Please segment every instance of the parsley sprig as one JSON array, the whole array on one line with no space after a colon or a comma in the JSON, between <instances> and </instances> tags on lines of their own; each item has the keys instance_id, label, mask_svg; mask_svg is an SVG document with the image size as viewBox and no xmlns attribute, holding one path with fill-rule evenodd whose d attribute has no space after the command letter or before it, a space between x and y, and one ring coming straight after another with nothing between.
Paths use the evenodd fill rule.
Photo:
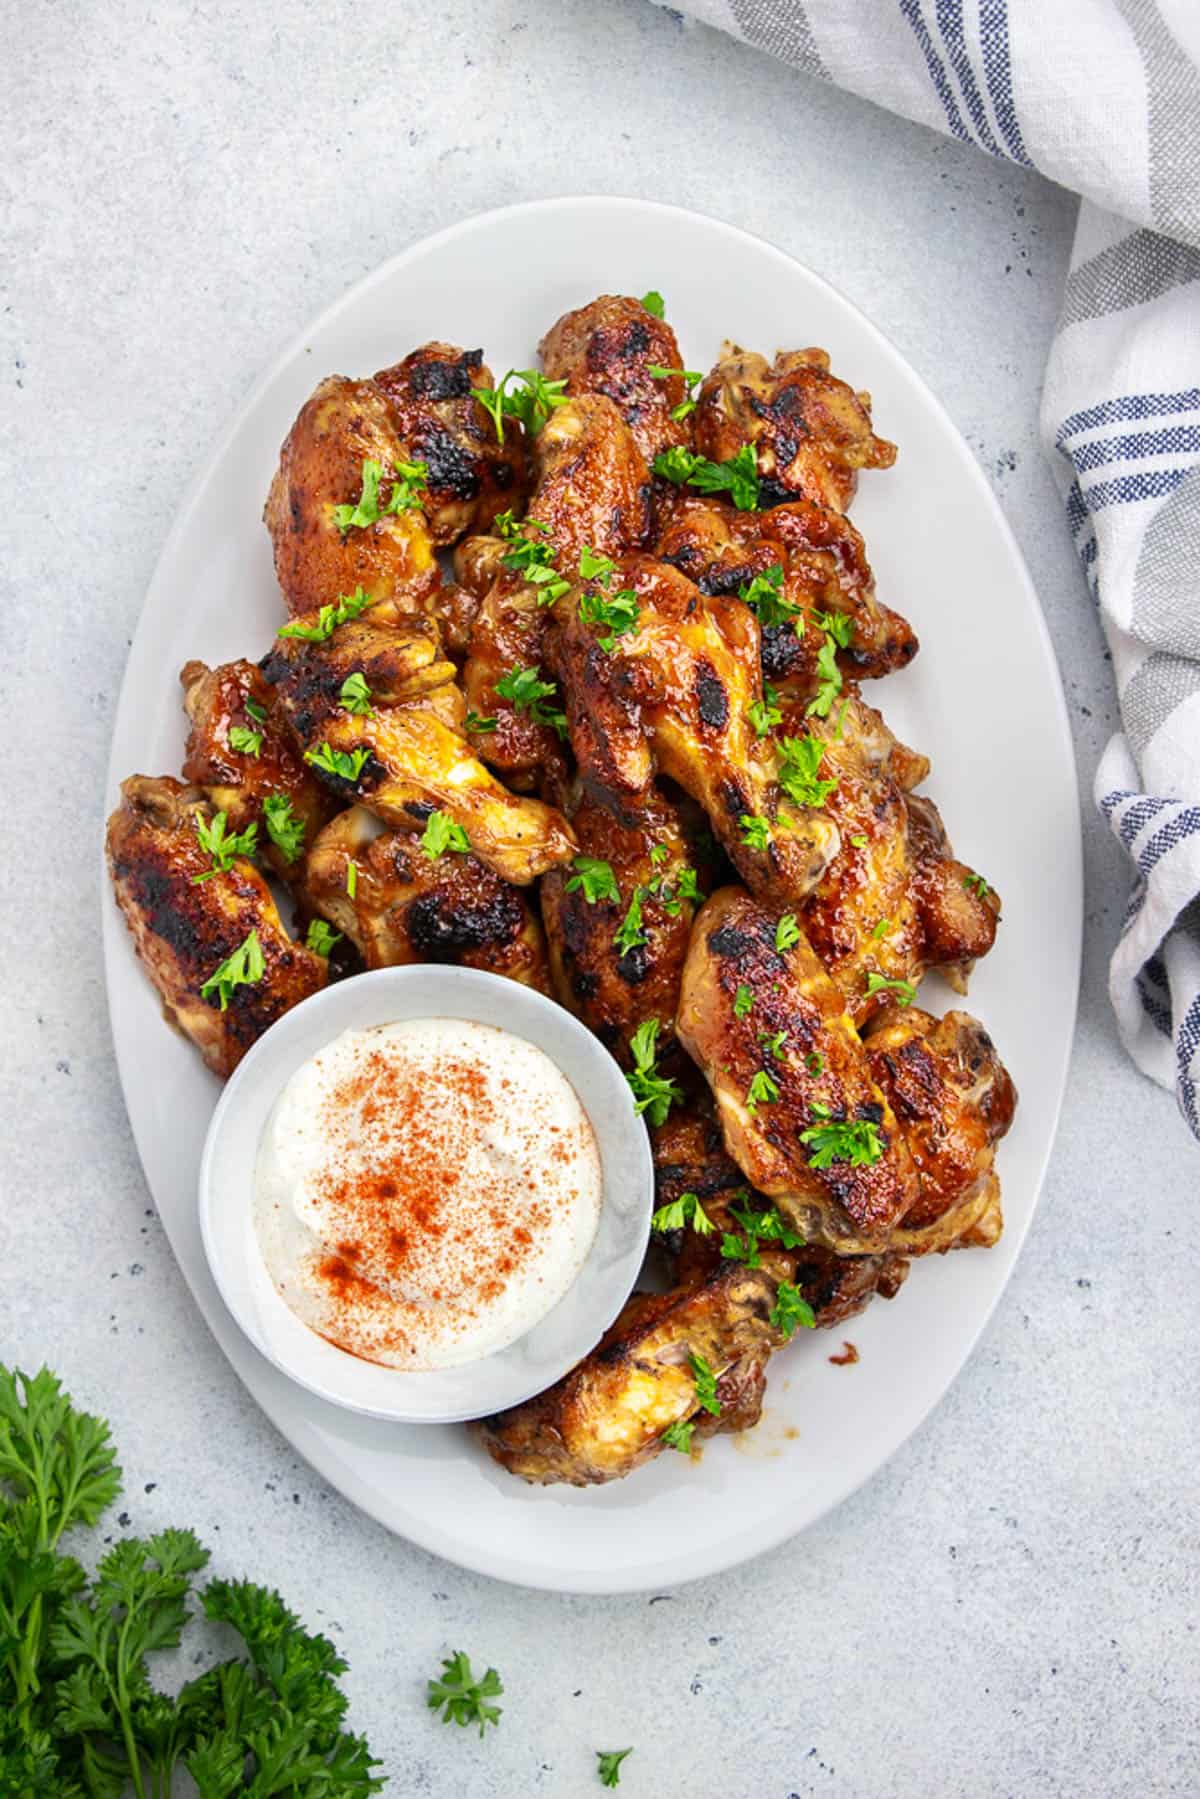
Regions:
<instances>
[{"instance_id":1,"label":"parsley sprig","mask_svg":"<svg viewBox=\"0 0 1200 1799\"><path fill-rule=\"evenodd\" d=\"M680 1194L677 1199L658 1208L652 1216L651 1228L659 1233L691 1227L699 1235L706 1236L712 1234L715 1227L705 1211L696 1193L690 1191Z\"/></svg>"},{"instance_id":2,"label":"parsley sprig","mask_svg":"<svg viewBox=\"0 0 1200 1799\"><path fill-rule=\"evenodd\" d=\"M640 303L645 311L661 321L666 313L662 294L656 290L648 290L641 298Z\"/></svg>"},{"instance_id":3,"label":"parsley sprig","mask_svg":"<svg viewBox=\"0 0 1200 1799\"><path fill-rule=\"evenodd\" d=\"M779 697L777 690L769 683L764 683L763 698L752 702L747 709L747 716L759 739L765 738L782 720L782 711L778 703Z\"/></svg>"},{"instance_id":4,"label":"parsley sprig","mask_svg":"<svg viewBox=\"0 0 1200 1799\"><path fill-rule=\"evenodd\" d=\"M717 1391L717 1374L705 1357L696 1351L689 1354L689 1364L693 1375L697 1404L711 1415L718 1416L721 1409Z\"/></svg>"},{"instance_id":5,"label":"parsley sprig","mask_svg":"<svg viewBox=\"0 0 1200 1799\"><path fill-rule=\"evenodd\" d=\"M783 1279L778 1285L775 1301L768 1314L769 1322L783 1337L785 1341L789 1342L797 1327L812 1329L816 1327L816 1319L812 1307L793 1283Z\"/></svg>"},{"instance_id":6,"label":"parsley sprig","mask_svg":"<svg viewBox=\"0 0 1200 1799\"><path fill-rule=\"evenodd\" d=\"M478 1723L481 1738L488 1725L498 1726L502 1708L489 1702L504 1692L502 1681L495 1668L489 1667L481 1677L476 1678L468 1656L461 1649L443 1660L441 1677L428 1680L427 1704L430 1709L442 1714L443 1722L463 1727Z\"/></svg>"},{"instance_id":7,"label":"parsley sprig","mask_svg":"<svg viewBox=\"0 0 1200 1799\"><path fill-rule=\"evenodd\" d=\"M260 755L263 739L263 732L236 723L230 726L228 736L230 746L235 752L248 755L257 759Z\"/></svg>"},{"instance_id":8,"label":"parsley sprig","mask_svg":"<svg viewBox=\"0 0 1200 1799\"><path fill-rule=\"evenodd\" d=\"M625 1075L634 1098L636 1113L646 1115L651 1125L658 1127L665 1123L672 1104L681 1101L682 1093L676 1082L657 1073L657 1037L661 1025L656 1017L644 1021L633 1034L629 1045L634 1064L634 1069Z\"/></svg>"},{"instance_id":9,"label":"parsley sprig","mask_svg":"<svg viewBox=\"0 0 1200 1799\"><path fill-rule=\"evenodd\" d=\"M778 743L779 758L778 777L780 788L794 804L806 808L821 807L838 785L837 778L820 778L819 771L826 747L820 738L810 734L804 737L784 737Z\"/></svg>"},{"instance_id":10,"label":"parsley sprig","mask_svg":"<svg viewBox=\"0 0 1200 1799\"><path fill-rule=\"evenodd\" d=\"M420 845L423 852L431 861L437 861L447 850L461 853L469 853L471 848L469 837L465 829L436 807L429 815Z\"/></svg>"},{"instance_id":11,"label":"parsley sprig","mask_svg":"<svg viewBox=\"0 0 1200 1799\"><path fill-rule=\"evenodd\" d=\"M370 749L361 746L350 752L334 748L324 740L317 748L305 751L303 759L315 768L344 781L356 784L370 756Z\"/></svg>"},{"instance_id":12,"label":"parsley sprig","mask_svg":"<svg viewBox=\"0 0 1200 1799\"><path fill-rule=\"evenodd\" d=\"M510 546L500 561L505 568L519 575L526 584L535 588L539 607L552 605L570 589L570 581L558 573L557 553L548 539L548 527L534 519L517 520L509 510L493 520L493 530L507 540Z\"/></svg>"},{"instance_id":13,"label":"parsley sprig","mask_svg":"<svg viewBox=\"0 0 1200 1799\"><path fill-rule=\"evenodd\" d=\"M533 722L551 727L564 739L567 734L566 712L546 705L546 701L557 694L557 682L543 680L536 667L514 667L496 682L495 691L497 695L510 701L515 711L528 715Z\"/></svg>"},{"instance_id":14,"label":"parsley sprig","mask_svg":"<svg viewBox=\"0 0 1200 1799\"><path fill-rule=\"evenodd\" d=\"M373 716L372 691L362 671L355 671L346 677L339 691L339 701L344 708L354 714L362 716Z\"/></svg>"},{"instance_id":15,"label":"parsley sprig","mask_svg":"<svg viewBox=\"0 0 1200 1799\"><path fill-rule=\"evenodd\" d=\"M731 1215L742 1228L742 1234L725 1232L722 1237L721 1254L724 1259L738 1261L753 1269L761 1266L759 1244L763 1241L777 1242L785 1249L804 1247L805 1239L786 1222L775 1206L763 1211L755 1211L748 1205L749 1193L742 1189L744 1204L729 1207Z\"/></svg>"},{"instance_id":16,"label":"parsley sprig","mask_svg":"<svg viewBox=\"0 0 1200 1799\"><path fill-rule=\"evenodd\" d=\"M872 1166L883 1156L885 1146L878 1123L870 1119L835 1119L824 1104L814 1103L811 1108L818 1121L800 1134L799 1141L809 1148L809 1162L813 1168L821 1170L842 1162L852 1166Z\"/></svg>"},{"instance_id":17,"label":"parsley sprig","mask_svg":"<svg viewBox=\"0 0 1200 1799\"><path fill-rule=\"evenodd\" d=\"M265 796L262 805L263 818L269 836L290 864L298 860L302 852L306 831L305 822L296 815L291 799L283 793L272 793Z\"/></svg>"},{"instance_id":18,"label":"parsley sprig","mask_svg":"<svg viewBox=\"0 0 1200 1799\"><path fill-rule=\"evenodd\" d=\"M587 588L579 597L579 618L585 624L605 627L604 632L596 638L600 646L608 655L614 651L618 638L638 629L640 615L636 592L628 588L609 594Z\"/></svg>"},{"instance_id":19,"label":"parsley sprig","mask_svg":"<svg viewBox=\"0 0 1200 1799\"><path fill-rule=\"evenodd\" d=\"M359 585L353 594L339 596L336 602L320 607L315 626L295 621L279 629L277 636L315 643L328 640L337 627L358 617L375 603L375 598Z\"/></svg>"},{"instance_id":20,"label":"parsley sprig","mask_svg":"<svg viewBox=\"0 0 1200 1799\"><path fill-rule=\"evenodd\" d=\"M200 847L211 857L211 868L192 877L192 884L202 884L217 874L228 872L237 857L254 857L257 841L257 824L252 822L239 834L227 833L227 813L223 810L216 813L210 821L206 821L201 813L196 813L196 829Z\"/></svg>"},{"instance_id":21,"label":"parsley sprig","mask_svg":"<svg viewBox=\"0 0 1200 1799\"><path fill-rule=\"evenodd\" d=\"M474 387L473 395L491 418L499 443L504 444L504 419L515 418L529 435L536 435L556 408L566 403L565 379L549 380L539 371L509 369L495 388ZM510 383L521 384L510 389Z\"/></svg>"},{"instance_id":22,"label":"parsley sprig","mask_svg":"<svg viewBox=\"0 0 1200 1799\"><path fill-rule=\"evenodd\" d=\"M325 919L315 918L309 922L305 942L308 950L327 958L336 944L342 940L342 934L334 932Z\"/></svg>"},{"instance_id":23,"label":"parsley sprig","mask_svg":"<svg viewBox=\"0 0 1200 1799\"><path fill-rule=\"evenodd\" d=\"M785 596L783 589L784 572L782 564L776 563L739 586L738 595L755 613L762 628L794 623L797 636L803 634L804 624L801 608Z\"/></svg>"},{"instance_id":24,"label":"parsley sprig","mask_svg":"<svg viewBox=\"0 0 1200 1799\"><path fill-rule=\"evenodd\" d=\"M910 1006L916 997L916 988L914 984L901 978L889 978L873 970L866 974L866 993L868 997L884 992L890 992L894 994L898 1005L903 1008Z\"/></svg>"},{"instance_id":25,"label":"parsley sprig","mask_svg":"<svg viewBox=\"0 0 1200 1799\"><path fill-rule=\"evenodd\" d=\"M696 409L697 401L694 392L703 379L703 372L657 365L647 365L647 372L656 380L667 380L677 376L683 380L685 388L685 398L671 408L671 418L680 422Z\"/></svg>"},{"instance_id":26,"label":"parsley sprig","mask_svg":"<svg viewBox=\"0 0 1200 1799\"><path fill-rule=\"evenodd\" d=\"M212 972L201 986L200 997L211 1003L215 995L221 1013L226 1011L233 992L240 986L256 984L265 975L265 959L257 930L251 930L241 944Z\"/></svg>"},{"instance_id":27,"label":"parsley sprig","mask_svg":"<svg viewBox=\"0 0 1200 1799\"><path fill-rule=\"evenodd\" d=\"M633 1752L632 1746L618 1751L597 1751L598 1766L597 1773L601 1786L614 1789L620 1782L620 1764Z\"/></svg>"},{"instance_id":28,"label":"parsley sprig","mask_svg":"<svg viewBox=\"0 0 1200 1799\"><path fill-rule=\"evenodd\" d=\"M362 462L360 496L356 502L334 505L333 510L334 523L344 536L352 529L369 527L388 515L397 515L420 506L422 502L420 496L427 483L428 468L425 462L397 462L392 480L392 493L386 505L380 504L379 489L385 474L383 463L369 457Z\"/></svg>"},{"instance_id":29,"label":"parsley sprig","mask_svg":"<svg viewBox=\"0 0 1200 1799\"><path fill-rule=\"evenodd\" d=\"M769 847L771 839L770 822L765 816L742 814L739 818L739 826L744 846L757 851L766 851Z\"/></svg>"},{"instance_id":30,"label":"parsley sprig","mask_svg":"<svg viewBox=\"0 0 1200 1799\"><path fill-rule=\"evenodd\" d=\"M653 473L677 485L688 485L700 492L711 493L729 491L733 505L740 510L758 509L760 488L755 450L752 444L746 443L733 456L718 463L680 446L675 446L655 456L652 465Z\"/></svg>"},{"instance_id":31,"label":"parsley sprig","mask_svg":"<svg viewBox=\"0 0 1200 1799\"><path fill-rule=\"evenodd\" d=\"M613 943L622 956L646 942L647 936L643 921L643 905L647 890L640 885L635 887L625 915L614 936Z\"/></svg>"},{"instance_id":32,"label":"parsley sprig","mask_svg":"<svg viewBox=\"0 0 1200 1799\"><path fill-rule=\"evenodd\" d=\"M602 902L620 903L620 891L613 869L607 861L581 854L574 857L572 865L573 872L566 881L565 888L567 892L581 891L586 902L590 905Z\"/></svg>"}]
</instances>

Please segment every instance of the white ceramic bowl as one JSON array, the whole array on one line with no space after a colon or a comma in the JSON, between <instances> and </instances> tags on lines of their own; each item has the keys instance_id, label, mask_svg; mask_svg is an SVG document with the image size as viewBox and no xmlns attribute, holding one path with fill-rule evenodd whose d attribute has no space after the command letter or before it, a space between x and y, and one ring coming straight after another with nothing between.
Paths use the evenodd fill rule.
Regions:
<instances>
[{"instance_id":1,"label":"white ceramic bowl","mask_svg":"<svg viewBox=\"0 0 1200 1799\"><path fill-rule=\"evenodd\" d=\"M453 1422L483 1416L515 1404L548 1387L589 1351L617 1314L634 1285L647 1247L654 1177L648 1139L619 1066L595 1037L562 1007L519 984L477 970L422 965L373 971L332 985L283 1016L249 1052L227 1084L210 1122L199 1175L200 1222L205 1251L223 1300L247 1336L283 1373L328 1401L374 1417L406 1422ZM602 1161L603 1203L596 1238L574 1285L545 1318L507 1348L462 1366L422 1372L400 1371L361 1360L331 1344L299 1320L277 1293L260 1250L253 1222L254 1173L260 1138L277 1097L294 1071L342 1031L421 1017L465 1019L502 1028L538 1046L569 1079L593 1125Z\"/></svg>"}]
</instances>

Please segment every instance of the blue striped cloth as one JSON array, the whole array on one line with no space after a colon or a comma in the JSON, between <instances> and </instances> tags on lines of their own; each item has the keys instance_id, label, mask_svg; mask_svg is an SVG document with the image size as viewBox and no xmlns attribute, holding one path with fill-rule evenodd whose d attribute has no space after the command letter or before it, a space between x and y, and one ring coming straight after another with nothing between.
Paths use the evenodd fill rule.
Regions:
<instances>
[{"instance_id":1,"label":"blue striped cloth","mask_svg":"<svg viewBox=\"0 0 1200 1799\"><path fill-rule=\"evenodd\" d=\"M1123 724L1100 760L1096 805L1133 863L1133 889L1111 960L1110 993L1122 1039L1140 1069L1176 1094L1187 1123L1200 1139L1200 234L1200 0L681 0L685 11L799 67L998 157L1037 169L1082 196L1070 270L1047 368L1040 424L1085 576L1102 615L1113 659Z\"/></svg>"}]
</instances>

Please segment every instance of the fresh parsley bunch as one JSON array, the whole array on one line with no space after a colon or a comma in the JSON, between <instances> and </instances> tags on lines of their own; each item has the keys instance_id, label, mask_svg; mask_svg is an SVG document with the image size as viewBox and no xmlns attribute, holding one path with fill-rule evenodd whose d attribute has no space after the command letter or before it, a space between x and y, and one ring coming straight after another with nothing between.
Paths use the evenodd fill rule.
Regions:
<instances>
[{"instance_id":1,"label":"fresh parsley bunch","mask_svg":"<svg viewBox=\"0 0 1200 1799\"><path fill-rule=\"evenodd\" d=\"M59 1547L67 1532L94 1526L122 1489L107 1423L77 1410L48 1369L29 1377L0 1365L0 1793L13 1799L86 1799L168 1799L176 1769L187 1769L202 1799L288 1794L298 1799L354 1799L383 1789L368 1745L342 1728L347 1702L335 1681L346 1665L328 1639L307 1633L276 1592L244 1581L211 1580L200 1595L205 1614L238 1632L246 1653L212 1666L171 1697L152 1684L149 1657L181 1643L195 1577L208 1564L208 1553L190 1531L167 1529L147 1539L124 1538L103 1557L91 1581L79 1561Z\"/></svg>"}]
</instances>

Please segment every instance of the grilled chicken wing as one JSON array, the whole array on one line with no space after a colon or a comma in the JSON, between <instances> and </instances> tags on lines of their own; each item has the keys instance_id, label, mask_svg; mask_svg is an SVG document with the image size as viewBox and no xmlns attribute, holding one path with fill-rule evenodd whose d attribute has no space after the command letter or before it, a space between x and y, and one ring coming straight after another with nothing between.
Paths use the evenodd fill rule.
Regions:
<instances>
[{"instance_id":1,"label":"grilled chicken wing","mask_svg":"<svg viewBox=\"0 0 1200 1799\"><path fill-rule=\"evenodd\" d=\"M304 853L333 812L334 804L305 764L272 689L252 662L240 660L211 669L200 661L187 662L180 675L190 727L182 773L185 780L202 788L215 810L226 812L229 831L240 834L253 823L257 831L257 851L274 872L291 883L304 877ZM278 817L277 808L264 802L286 800L285 827L273 835L269 825ZM247 747L235 750L228 735L239 728L250 735L240 739Z\"/></svg>"},{"instance_id":2,"label":"grilled chicken wing","mask_svg":"<svg viewBox=\"0 0 1200 1799\"><path fill-rule=\"evenodd\" d=\"M539 721L529 709L518 710L510 699L499 697L495 685L516 670L540 668L550 612L540 601L539 588L524 581L519 572L501 567L475 614L463 674L463 687L469 712L480 724L468 724L467 738L478 757L500 773L509 786L521 789L562 778L566 767L559 734L552 725Z\"/></svg>"},{"instance_id":3,"label":"grilled chicken wing","mask_svg":"<svg viewBox=\"0 0 1200 1799\"><path fill-rule=\"evenodd\" d=\"M749 609L734 598L704 595L674 569L645 557L628 557L621 565L618 578L637 594L638 626L617 639L611 652L600 647L595 629L580 618L580 590L559 602L547 643L547 656L564 685L572 745L584 777L628 805L646 794L656 770L672 779L704 809L719 843L753 891L788 903L812 890L837 848L837 828L818 810L781 809L773 751L756 736L749 708L762 698L758 625Z\"/></svg>"},{"instance_id":4,"label":"grilled chicken wing","mask_svg":"<svg viewBox=\"0 0 1200 1799\"><path fill-rule=\"evenodd\" d=\"M466 351L445 343L432 341L416 349L395 366L378 372L373 379L387 400L405 461L423 462L428 470L422 504L434 544L451 545L470 531L486 531L497 513L521 503L529 485L528 459L523 431L514 419L504 418L502 442L492 419L474 397L475 389L493 387L492 371L484 364L481 350Z\"/></svg>"},{"instance_id":5,"label":"grilled chicken wing","mask_svg":"<svg viewBox=\"0 0 1200 1799\"><path fill-rule=\"evenodd\" d=\"M553 380L564 379L568 395L594 393L606 396L615 404L628 425L647 465L660 452L691 441L688 425L673 418L673 412L686 398L680 349L674 332L664 321L647 312L640 300L626 296L606 295L562 316L543 338L540 349L546 375ZM653 367L678 371L665 378L650 374Z\"/></svg>"},{"instance_id":6,"label":"grilled chicken wing","mask_svg":"<svg viewBox=\"0 0 1200 1799\"><path fill-rule=\"evenodd\" d=\"M777 686L793 683L810 691L817 679L817 657L824 641L822 618L837 614L852 621L850 642L837 649L836 661L845 673L861 679L881 677L907 665L917 652L919 640L906 619L879 601L861 535L845 515L802 499L761 512L742 512L719 500L684 494L673 500L664 518L655 553L687 575L705 593L735 593L769 571L781 571L780 596L794 616L762 625L762 663L765 678Z\"/></svg>"},{"instance_id":7,"label":"grilled chicken wing","mask_svg":"<svg viewBox=\"0 0 1200 1799\"><path fill-rule=\"evenodd\" d=\"M909 1255L947 1247L960 1240L985 1241L984 1213L998 1206L998 1192L984 1194L996 1139L1009 1127L1014 1101L1011 1084L982 1028L961 1013L939 1023L911 1010L899 1020L889 1011L879 1055L867 1050L842 1006L840 996L803 934L792 946L777 950L776 921L742 892L728 888L715 895L698 917L685 970L676 1032L712 1085L727 1149L756 1189L770 1196L806 1235L845 1255L901 1250ZM883 1057L920 1038L926 1047L905 1052L893 1068ZM749 992L751 1003L740 1018L734 1002L740 987Z\"/></svg>"},{"instance_id":8,"label":"grilled chicken wing","mask_svg":"<svg viewBox=\"0 0 1200 1799\"><path fill-rule=\"evenodd\" d=\"M238 857L228 871L210 875L213 861L198 839L197 820L208 822L213 814L202 792L172 779L134 776L122 783L122 802L107 823L107 857L116 898L148 974L162 998L165 1016L197 1046L212 1072L227 1077L254 1042L282 1014L326 983L326 963L287 934L265 881L249 861ZM231 988L223 1011L216 991L206 997L202 990L216 971L254 932L264 963L260 977Z\"/></svg>"},{"instance_id":9,"label":"grilled chicken wing","mask_svg":"<svg viewBox=\"0 0 1200 1799\"><path fill-rule=\"evenodd\" d=\"M570 815L581 856L608 864L620 897L589 902L582 875L572 866L553 870L542 880L541 901L556 995L618 1056L625 1055L630 1037L646 1018L660 1020L660 1046L671 1034L695 905L678 889L695 890L682 871L696 872L696 851L685 832L679 810L654 788L627 817L585 792ZM627 948L615 940L632 915Z\"/></svg>"},{"instance_id":10,"label":"grilled chicken wing","mask_svg":"<svg viewBox=\"0 0 1200 1799\"><path fill-rule=\"evenodd\" d=\"M727 342L716 365L702 383L694 424L696 447L714 462L732 458L747 441L755 445L764 504L773 505L797 495L843 513L853 498L859 469L891 467L897 447L873 434L869 394L856 392L830 372L828 353L818 348L778 353L772 365L760 355Z\"/></svg>"},{"instance_id":11,"label":"grilled chicken wing","mask_svg":"<svg viewBox=\"0 0 1200 1799\"><path fill-rule=\"evenodd\" d=\"M839 830L839 849L800 911L800 923L858 1026L889 1001L891 991L870 977L914 986L934 966L960 992L973 961L992 948L1000 910L999 897L964 864L954 859L934 803L904 790L923 775L928 764L893 738L880 716L851 686L842 704L826 719L806 716L803 705L785 706L780 737L818 739L823 749L818 775L837 784L822 803Z\"/></svg>"},{"instance_id":12,"label":"grilled chicken wing","mask_svg":"<svg viewBox=\"0 0 1200 1799\"><path fill-rule=\"evenodd\" d=\"M609 556L646 543L651 530L651 485L645 460L617 407L605 395L584 393L555 408L535 441L537 482L527 516L545 526L564 571L575 570L583 547Z\"/></svg>"},{"instance_id":13,"label":"grilled chicken wing","mask_svg":"<svg viewBox=\"0 0 1200 1799\"><path fill-rule=\"evenodd\" d=\"M548 993L549 975L543 932L523 893L470 854L448 851L431 860L411 835L382 830L375 816L357 805L336 817L315 841L308 858L305 891L308 903L353 943L368 968L417 963L459 964L506 976Z\"/></svg>"},{"instance_id":14,"label":"grilled chicken wing","mask_svg":"<svg viewBox=\"0 0 1200 1799\"><path fill-rule=\"evenodd\" d=\"M386 603L341 626L324 642L281 636L263 664L310 762L327 788L344 801L359 800L392 827L412 832L421 829L437 808L466 831L475 854L504 879L526 884L574 852L574 840L561 814L539 801L510 794L470 752L462 734L465 704L453 680L453 667L441 656L436 626ZM370 692L370 710L366 715L345 708L342 685L352 675L362 675Z\"/></svg>"},{"instance_id":15,"label":"grilled chicken wing","mask_svg":"<svg viewBox=\"0 0 1200 1799\"><path fill-rule=\"evenodd\" d=\"M872 1075L889 1099L919 1174L921 1193L892 1239L894 1248L914 1256L956 1247L992 1246L1003 1231L1000 1186L994 1171L995 1146L1011 1126L1017 1100L1015 1087L984 1027L966 1013L952 1010L939 1020L915 1008L892 1007L872 1024L863 1041Z\"/></svg>"},{"instance_id":16,"label":"grilled chicken wing","mask_svg":"<svg viewBox=\"0 0 1200 1799\"><path fill-rule=\"evenodd\" d=\"M394 496L393 478L399 461L406 460L387 397L375 383L333 376L322 382L301 410L284 443L263 515L274 546L276 573L290 614L312 612L361 587L378 600L398 596L414 605L439 585L440 575L425 514L418 506L396 512L386 510ZM381 469L375 522L339 528L334 509L343 504L354 506L364 497L364 466L370 461Z\"/></svg>"}]
</instances>

